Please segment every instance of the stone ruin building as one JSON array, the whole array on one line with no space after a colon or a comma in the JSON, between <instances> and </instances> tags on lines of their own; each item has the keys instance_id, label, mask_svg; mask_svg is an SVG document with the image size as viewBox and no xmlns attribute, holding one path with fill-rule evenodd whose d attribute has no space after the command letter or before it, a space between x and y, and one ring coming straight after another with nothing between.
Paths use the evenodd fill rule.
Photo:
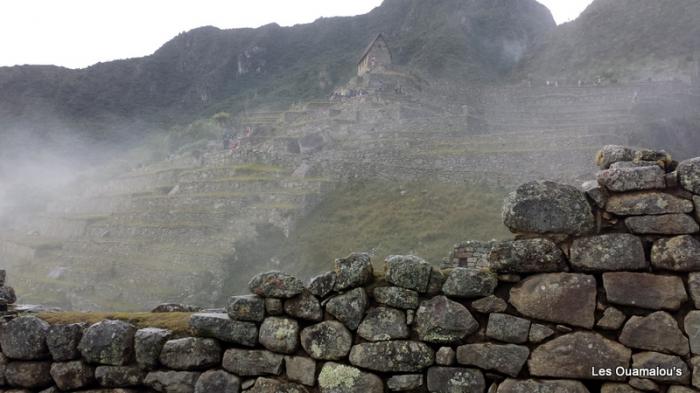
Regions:
<instances>
[{"instance_id":1,"label":"stone ruin building","mask_svg":"<svg viewBox=\"0 0 700 393\"><path fill-rule=\"evenodd\" d=\"M392 64L392 55L387 43L382 34L380 33L374 38L363 52L357 66L357 75L362 76L365 74L374 70L381 70Z\"/></svg>"},{"instance_id":2,"label":"stone ruin building","mask_svg":"<svg viewBox=\"0 0 700 393\"><path fill-rule=\"evenodd\" d=\"M503 222L515 235L515 239L484 244L464 243L456 245L451 266L435 267L416 255L389 256L381 273L375 271L368 254L358 253L336 260L333 270L317 275L307 283L279 271L256 274L249 282L250 295L232 295L225 310L191 314L187 334L155 328L138 329L126 321L106 320L93 324L50 325L36 316L24 315L3 324L0 330L0 384L13 392L50 392L69 391L115 393L143 392L358 393L408 392L465 393L613 393L640 392L693 393L700 387L700 214L700 157L677 163L666 152L609 145L597 153L598 177L580 188L549 181L531 181L520 186L505 199Z\"/></svg>"}]
</instances>

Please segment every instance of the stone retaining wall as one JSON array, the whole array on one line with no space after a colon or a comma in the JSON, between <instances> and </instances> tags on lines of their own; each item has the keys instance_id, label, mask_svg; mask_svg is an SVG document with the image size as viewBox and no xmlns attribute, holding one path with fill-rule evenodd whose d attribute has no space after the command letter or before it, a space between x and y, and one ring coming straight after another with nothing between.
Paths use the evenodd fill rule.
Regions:
<instances>
[{"instance_id":1,"label":"stone retaining wall","mask_svg":"<svg viewBox=\"0 0 700 393\"><path fill-rule=\"evenodd\" d=\"M184 337L162 329L137 329L127 322L106 320L93 325L50 325L35 316L16 317L0 328L0 386L9 386L5 392L184 392L323 393L406 391L416 392L469 393L697 392L700 385L700 323L700 245L697 207L700 202L700 158L677 163L665 152L606 146L597 154L598 177L581 188L550 182L526 182L505 199L503 221L515 235L515 240L495 242L466 242L457 245L442 270L415 256L392 256L385 259L383 274L376 273L367 254L354 254L335 261L334 270L315 277L306 283L281 272L258 273L248 284L252 295L232 296L224 313L194 313L190 320L191 334Z\"/></svg>"}]
</instances>

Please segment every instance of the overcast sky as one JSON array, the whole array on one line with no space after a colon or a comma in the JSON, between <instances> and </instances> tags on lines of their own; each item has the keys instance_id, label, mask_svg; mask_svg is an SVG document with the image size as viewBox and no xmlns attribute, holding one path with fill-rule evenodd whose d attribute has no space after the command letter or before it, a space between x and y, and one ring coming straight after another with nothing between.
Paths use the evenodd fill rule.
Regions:
<instances>
[{"instance_id":1,"label":"overcast sky","mask_svg":"<svg viewBox=\"0 0 700 393\"><path fill-rule=\"evenodd\" d=\"M212 25L222 28L245 27L255 27L273 22L283 25L311 22L320 16L338 16L364 14L380 4L380 0L138 0L3 0L0 3L0 66L23 64L53 64L73 68L81 68L102 61L148 55L177 34L199 26ZM593 0L538 0L549 7L559 24L573 19Z\"/></svg>"}]
</instances>

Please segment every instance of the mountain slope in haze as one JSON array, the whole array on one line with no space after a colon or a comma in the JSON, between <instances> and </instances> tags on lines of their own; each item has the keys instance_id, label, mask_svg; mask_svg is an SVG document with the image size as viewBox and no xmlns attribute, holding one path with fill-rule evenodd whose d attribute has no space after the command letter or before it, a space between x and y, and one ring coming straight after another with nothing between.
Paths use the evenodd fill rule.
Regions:
<instances>
[{"instance_id":1,"label":"mountain slope in haze","mask_svg":"<svg viewBox=\"0 0 700 393\"><path fill-rule=\"evenodd\" d=\"M627 82L653 80L689 79L691 75L697 76L700 56L700 4L697 0L596 0L574 21L558 26L530 53L518 68L515 78L551 79L562 79L592 81L599 77L607 82Z\"/></svg>"},{"instance_id":2,"label":"mountain slope in haze","mask_svg":"<svg viewBox=\"0 0 700 393\"><path fill-rule=\"evenodd\" d=\"M260 105L286 105L293 102L326 96L333 88L353 75L359 54L375 34L382 32L387 38L397 63L415 68L436 77L476 82L491 82L508 72L537 39L555 26L550 12L534 0L387 0L368 14L352 17L322 18L310 24L283 27L273 24L254 29L221 30L214 27L202 27L177 36L151 55L141 58L100 63L82 70L32 66L0 68L0 117L5 129L29 126L30 133L42 135L49 128L89 129L93 139L125 139L124 129L136 129L189 121L196 116L222 109L233 112Z\"/></svg>"}]
</instances>

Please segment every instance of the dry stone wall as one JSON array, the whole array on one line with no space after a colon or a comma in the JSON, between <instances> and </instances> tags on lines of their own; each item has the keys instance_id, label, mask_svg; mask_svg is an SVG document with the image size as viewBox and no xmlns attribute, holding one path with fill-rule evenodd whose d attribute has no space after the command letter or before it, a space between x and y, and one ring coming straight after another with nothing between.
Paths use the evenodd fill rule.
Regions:
<instances>
[{"instance_id":1,"label":"dry stone wall","mask_svg":"<svg viewBox=\"0 0 700 393\"><path fill-rule=\"evenodd\" d=\"M335 261L334 270L318 275L307 283L281 272L260 273L249 281L250 295L232 296L224 312L196 313L190 319L191 334L187 337L157 328L137 329L127 322L108 320L91 325L51 325L34 316L19 316L2 325L0 332L0 386L7 386L5 392L157 392L346 393L413 392L472 393L697 392L700 385L700 249L697 206L700 202L700 158L677 163L665 152L606 145L597 155L598 176L581 188L545 181L525 183L506 198L502 219L516 236L512 241L459 243L440 269L416 256L390 256L384 261L383 274L375 271L368 254L357 253Z\"/></svg>"}]
</instances>

